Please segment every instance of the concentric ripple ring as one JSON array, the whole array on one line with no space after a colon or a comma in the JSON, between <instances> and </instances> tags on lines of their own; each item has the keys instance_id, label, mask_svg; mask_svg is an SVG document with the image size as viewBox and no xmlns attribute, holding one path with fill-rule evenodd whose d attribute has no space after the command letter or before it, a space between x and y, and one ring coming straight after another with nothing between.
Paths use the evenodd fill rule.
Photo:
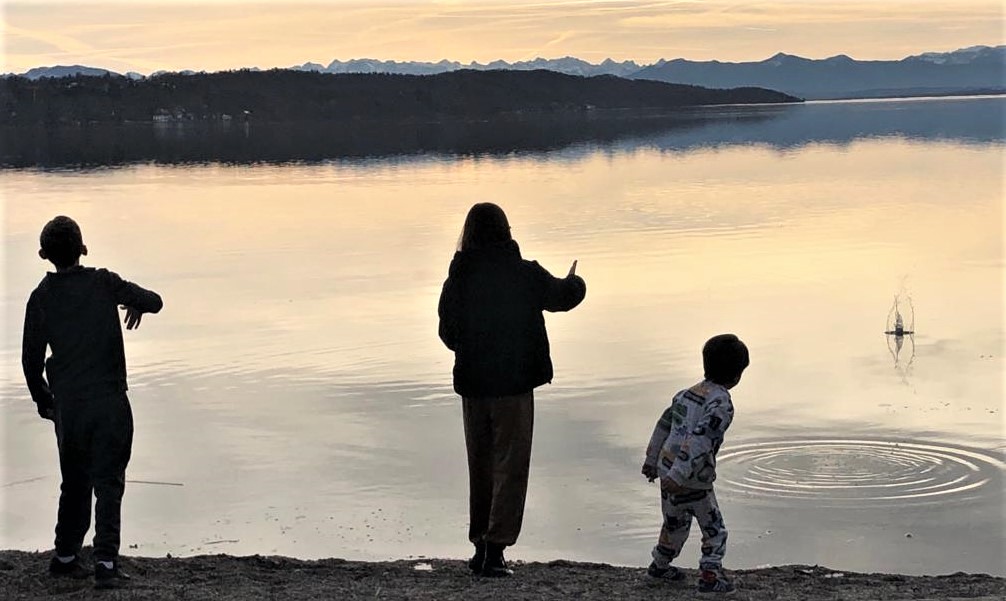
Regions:
<instances>
[{"instance_id":1,"label":"concentric ripple ring","mask_svg":"<svg viewBox=\"0 0 1006 601\"><path fill-rule=\"evenodd\" d=\"M719 452L716 487L727 494L752 500L791 502L801 499L816 503L840 504L869 502L907 504L966 500L986 495L1001 494L1006 463L1002 454L978 449L926 442L849 439L807 439L758 441L729 446Z\"/></svg>"}]
</instances>

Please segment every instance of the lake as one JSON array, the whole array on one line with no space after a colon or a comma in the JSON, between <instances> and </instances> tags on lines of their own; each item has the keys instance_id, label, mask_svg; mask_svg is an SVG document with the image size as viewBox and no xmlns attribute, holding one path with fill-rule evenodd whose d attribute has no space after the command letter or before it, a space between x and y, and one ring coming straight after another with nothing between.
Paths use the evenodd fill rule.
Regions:
<instances>
[{"instance_id":1,"label":"lake","mask_svg":"<svg viewBox=\"0 0 1006 601\"><path fill-rule=\"evenodd\" d=\"M4 246L0 548L50 549L59 482L53 427L36 416L18 366L26 297L49 266L36 256L41 225L58 213L78 219L90 252L84 264L107 267L163 295L166 308L125 334L136 432L123 513L123 554L156 556L218 553L371 559L467 556L467 478L460 403L450 386L452 356L437 339L436 301L467 210L473 202L493 201L505 208L524 255L563 275L574 258L588 286L586 301L571 313L547 315L556 380L537 390L536 428L525 528L510 557L521 560L565 559L645 566L660 526L659 491L638 473L650 431L675 392L702 378L700 347L713 334L733 331L749 345L753 362L733 394L737 414L720 455L718 495L730 534L727 568L799 563L870 572L1005 574L1003 212L1006 98L986 97L715 108L690 124L548 145L450 147L308 161L175 162L2 171ZM895 298L907 318L914 309L914 335L885 336ZM699 533L695 528L680 563L697 566Z\"/></svg>"}]
</instances>

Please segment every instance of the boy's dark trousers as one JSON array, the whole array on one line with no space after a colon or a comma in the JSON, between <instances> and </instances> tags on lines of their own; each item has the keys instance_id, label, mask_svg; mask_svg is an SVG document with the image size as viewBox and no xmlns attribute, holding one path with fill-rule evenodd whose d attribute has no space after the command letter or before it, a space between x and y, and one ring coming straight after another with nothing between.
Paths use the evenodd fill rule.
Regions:
<instances>
[{"instance_id":1,"label":"boy's dark trousers","mask_svg":"<svg viewBox=\"0 0 1006 601\"><path fill-rule=\"evenodd\" d=\"M55 403L55 421L62 480L56 529L55 548L57 555L66 556L77 555L90 524L92 490L96 499L95 512L94 560L111 561L117 559L120 543L121 503L125 485L125 470L130 458L133 433L133 421L129 400L124 392L81 398L57 399Z\"/></svg>"}]
</instances>

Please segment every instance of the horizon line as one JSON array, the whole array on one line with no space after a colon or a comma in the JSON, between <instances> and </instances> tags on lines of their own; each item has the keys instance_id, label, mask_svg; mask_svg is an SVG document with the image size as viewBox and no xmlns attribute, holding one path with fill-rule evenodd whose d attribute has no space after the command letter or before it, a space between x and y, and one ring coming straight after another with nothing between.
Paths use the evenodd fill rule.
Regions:
<instances>
[{"instance_id":1,"label":"horizon line","mask_svg":"<svg viewBox=\"0 0 1006 601\"><path fill-rule=\"evenodd\" d=\"M20 73L10 72L2 74L20 76L36 69L48 69L60 67L78 67L98 69L117 74L134 73L147 76L157 73L178 73L186 71L197 73L214 73L245 70L295 70L308 64L315 64L327 69L333 62L373 61L396 64L416 64L433 66L443 63L457 64L463 67L471 65L487 66L495 62L503 62L509 65L530 63L541 60L546 61L557 61L567 59L579 60L595 67L609 61L619 64L631 63L637 65L641 69L664 63L682 60L697 63L739 64L764 62L779 56L785 56L815 61L846 57L857 62L898 62L912 57L930 54L948 54L976 48L986 48L991 49L1006 48L1006 44L974 44L944 51L925 51L897 58L881 59L858 59L846 53L842 53L820 58L812 58L780 51L766 58L741 61L728 61L715 59L697 60L678 57L670 59L662 58L649 63L638 62L634 59L617 60L609 57L596 63L572 55L550 58L539 56L532 59L511 61L496 59L484 63L474 60L466 62L444 58L435 61L429 60L405 60L364 57L344 59L335 58L325 63L309 60L300 64L285 66L245 66L212 70L190 68L154 70L146 74L133 70L123 72L105 67L78 63L34 66Z\"/></svg>"}]
</instances>

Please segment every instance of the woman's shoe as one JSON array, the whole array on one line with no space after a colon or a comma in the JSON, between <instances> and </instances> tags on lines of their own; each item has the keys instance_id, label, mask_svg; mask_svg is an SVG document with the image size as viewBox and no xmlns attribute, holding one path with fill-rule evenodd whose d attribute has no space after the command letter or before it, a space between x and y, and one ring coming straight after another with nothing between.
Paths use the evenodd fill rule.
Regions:
<instances>
[{"instance_id":1,"label":"woman's shoe","mask_svg":"<svg viewBox=\"0 0 1006 601\"><path fill-rule=\"evenodd\" d=\"M506 546L492 543L487 543L485 560L481 574L486 577L505 577L510 576L514 573L507 565L503 552Z\"/></svg>"},{"instance_id":2,"label":"woman's shoe","mask_svg":"<svg viewBox=\"0 0 1006 601\"><path fill-rule=\"evenodd\" d=\"M486 557L486 543L483 541L474 542L475 548L475 553L468 563L468 566L471 571L475 573L480 573L482 572Z\"/></svg>"}]
</instances>

